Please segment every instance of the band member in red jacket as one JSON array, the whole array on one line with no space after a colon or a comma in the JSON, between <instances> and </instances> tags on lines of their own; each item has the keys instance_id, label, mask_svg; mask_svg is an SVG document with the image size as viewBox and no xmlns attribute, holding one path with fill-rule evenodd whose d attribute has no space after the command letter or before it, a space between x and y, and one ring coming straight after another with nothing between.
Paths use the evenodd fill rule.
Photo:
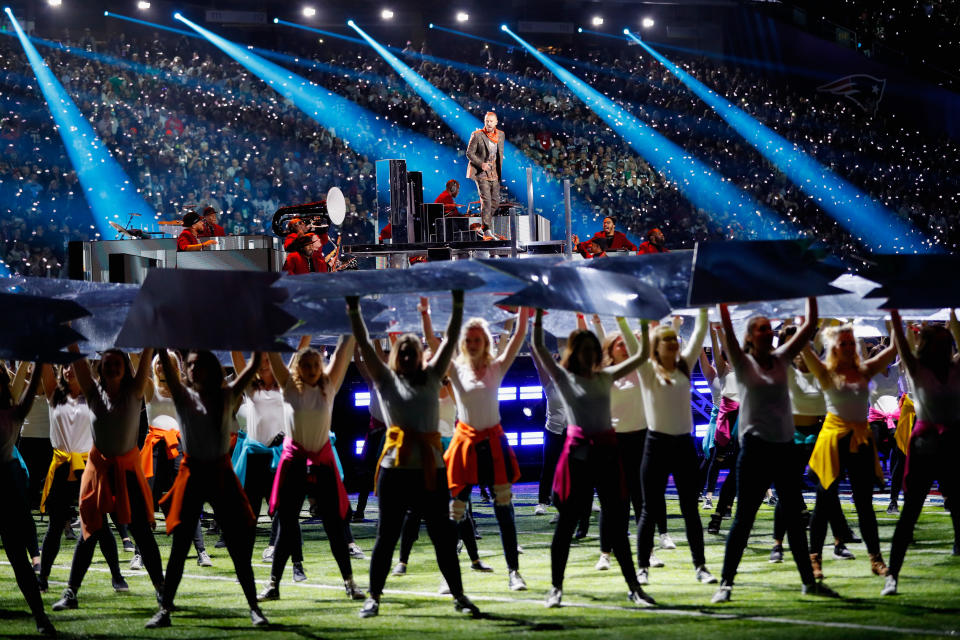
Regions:
<instances>
[{"instance_id":1,"label":"band member in red jacket","mask_svg":"<svg viewBox=\"0 0 960 640\"><path fill-rule=\"evenodd\" d=\"M670 251L665 246L665 236L659 228L652 228L647 234L647 241L641 244L637 250L638 255L654 253L665 253Z\"/></svg>"},{"instance_id":2,"label":"band member in red jacket","mask_svg":"<svg viewBox=\"0 0 960 640\"><path fill-rule=\"evenodd\" d=\"M444 204L444 215L456 215L458 207L454 201L459 192L460 186L457 180L452 179L447 181L445 190L438 195L434 202Z\"/></svg>"},{"instance_id":3,"label":"band member in red jacket","mask_svg":"<svg viewBox=\"0 0 960 640\"><path fill-rule=\"evenodd\" d=\"M305 234L293 240L287 248L288 253L284 265L284 271L291 275L296 275L315 272L320 270L313 255L317 252L318 240L316 234ZM322 254L320 260L322 263Z\"/></svg>"},{"instance_id":4,"label":"band member in red jacket","mask_svg":"<svg viewBox=\"0 0 960 640\"><path fill-rule=\"evenodd\" d=\"M615 229L616 220L612 216L608 216L603 219L603 230L595 234L589 239L583 242L576 242L577 250L583 257L595 257L596 251L592 252L588 251L588 244L592 242L596 244L599 249L599 253L605 253L609 251L625 250L636 251L637 247L628 239L624 233Z\"/></svg>"},{"instance_id":5,"label":"band member in red jacket","mask_svg":"<svg viewBox=\"0 0 960 640\"><path fill-rule=\"evenodd\" d=\"M189 211L184 217L182 223L184 228L178 238L177 245L177 251L200 251L206 246L217 243L215 239L200 241L198 237L205 223L202 217L196 211Z\"/></svg>"},{"instance_id":6,"label":"band member in red jacket","mask_svg":"<svg viewBox=\"0 0 960 640\"><path fill-rule=\"evenodd\" d=\"M224 228L217 223L218 215L216 210L212 206L207 206L202 213L204 225L197 237L222 237L226 235Z\"/></svg>"}]
</instances>

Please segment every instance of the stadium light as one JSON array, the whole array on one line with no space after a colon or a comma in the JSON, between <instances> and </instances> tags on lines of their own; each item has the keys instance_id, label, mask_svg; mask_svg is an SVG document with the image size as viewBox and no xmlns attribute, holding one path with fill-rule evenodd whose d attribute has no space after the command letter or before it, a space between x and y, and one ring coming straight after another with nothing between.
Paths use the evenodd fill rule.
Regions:
<instances>
[{"instance_id":1,"label":"stadium light","mask_svg":"<svg viewBox=\"0 0 960 640\"><path fill-rule=\"evenodd\" d=\"M302 15L307 18L315 17L316 13L316 9L312 6L304 6L302 10Z\"/></svg>"},{"instance_id":2,"label":"stadium light","mask_svg":"<svg viewBox=\"0 0 960 640\"><path fill-rule=\"evenodd\" d=\"M149 1L145 0L139 0L137 4L137 8L140 10L145 11L150 9L151 8L151 4Z\"/></svg>"},{"instance_id":3,"label":"stadium light","mask_svg":"<svg viewBox=\"0 0 960 640\"><path fill-rule=\"evenodd\" d=\"M500 30L506 32L508 29L507 25L505 24L501 24L500 26Z\"/></svg>"},{"instance_id":4,"label":"stadium light","mask_svg":"<svg viewBox=\"0 0 960 640\"><path fill-rule=\"evenodd\" d=\"M394 15L393 11L387 8L386 8L381 11L381 18L384 20L389 20L393 19Z\"/></svg>"},{"instance_id":5,"label":"stadium light","mask_svg":"<svg viewBox=\"0 0 960 640\"><path fill-rule=\"evenodd\" d=\"M461 11L456 14L456 21L459 22L465 22L469 20L469 15L467 12Z\"/></svg>"},{"instance_id":6,"label":"stadium light","mask_svg":"<svg viewBox=\"0 0 960 640\"><path fill-rule=\"evenodd\" d=\"M261 80L271 89L292 103L308 117L327 129L335 129L338 136L359 153L373 158L406 158L408 170L422 170L425 190L441 192L452 173L461 174L465 172L465 159L461 151L440 144L427 137L395 124L324 87L273 62L242 45L222 37L182 16L178 19Z\"/></svg>"},{"instance_id":7,"label":"stadium light","mask_svg":"<svg viewBox=\"0 0 960 640\"><path fill-rule=\"evenodd\" d=\"M591 22L592 26L597 27L602 26L604 22L604 21L603 17L599 16L593 16L591 20Z\"/></svg>"},{"instance_id":8,"label":"stadium light","mask_svg":"<svg viewBox=\"0 0 960 640\"><path fill-rule=\"evenodd\" d=\"M652 28L655 24L654 18L646 17L642 19L641 24L643 28ZM627 31L624 32L627 33Z\"/></svg>"},{"instance_id":9,"label":"stadium light","mask_svg":"<svg viewBox=\"0 0 960 640\"><path fill-rule=\"evenodd\" d=\"M62 4L62 0L47 0L48 5L52 7L60 7Z\"/></svg>"},{"instance_id":10,"label":"stadium light","mask_svg":"<svg viewBox=\"0 0 960 640\"><path fill-rule=\"evenodd\" d=\"M45 100L81 186L83 194L90 208L99 235L105 236L114 232L108 223L119 217L119 211L125 215L131 212L141 213L147 220L156 214L139 194L129 178L97 135L86 116L80 111L69 94L43 59L9 8L6 12L37 80L37 84Z\"/></svg>"},{"instance_id":11,"label":"stadium light","mask_svg":"<svg viewBox=\"0 0 960 640\"><path fill-rule=\"evenodd\" d=\"M706 210L722 228L736 222L753 235L765 239L797 237L798 233L781 219L777 213L759 203L724 177L720 176L689 152L662 135L653 128L640 120L521 38L508 28L502 28L548 69L588 107L629 144L631 148L668 179L676 184L681 193L697 207Z\"/></svg>"},{"instance_id":12,"label":"stadium light","mask_svg":"<svg viewBox=\"0 0 960 640\"><path fill-rule=\"evenodd\" d=\"M900 220L897 215L872 197L819 163L799 147L764 125L745 111L731 103L635 36L630 32L629 36L680 80L684 85L708 105L729 125L842 227L872 250L880 253L903 252L925 253L934 250L932 243L914 228Z\"/></svg>"}]
</instances>

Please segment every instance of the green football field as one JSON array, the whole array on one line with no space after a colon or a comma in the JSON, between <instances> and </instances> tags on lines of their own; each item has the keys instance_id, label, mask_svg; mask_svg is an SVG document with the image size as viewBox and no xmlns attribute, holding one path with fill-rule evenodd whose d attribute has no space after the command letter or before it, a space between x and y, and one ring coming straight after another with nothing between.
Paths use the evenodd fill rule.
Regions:
<instances>
[{"instance_id":1,"label":"green football field","mask_svg":"<svg viewBox=\"0 0 960 640\"><path fill-rule=\"evenodd\" d=\"M783 564L769 564L773 508L762 506L729 604L710 605L715 586L696 583L676 499L668 499L669 529L679 548L656 551L667 566L651 570L651 584L647 589L659 606L640 610L627 603L625 585L615 561L610 572L593 569L599 553L595 513L588 538L574 543L567 569L562 609L546 609L542 604L550 585L549 547L552 534L549 516L534 516L535 485L519 485L516 495L521 571L530 588L527 592L510 593L492 506L477 502L475 510L483 538L478 541L482 558L496 569L493 574L472 573L465 553L461 555L466 592L484 613L475 620L454 612L450 597L437 595L440 578L425 529L414 548L407 576L389 578L379 617L365 620L357 616L361 603L347 599L320 525L304 525L306 582L294 584L288 565L279 601L265 603L263 609L272 624L267 632L253 629L227 553L213 547L215 536L206 536L215 567L199 568L191 555L179 590L172 628L147 632L142 626L157 608L146 572L126 569L130 554L120 554L131 590L117 595L110 588L109 572L98 551L80 594L79 610L49 614L63 637L120 638L219 638L268 635L273 638L413 638L458 636L502 639L515 633L529 638L718 637L907 637L960 634L960 557L951 556L953 537L949 516L939 504L928 505L920 521L900 579L900 596L880 598L882 579L872 575L863 544L850 545L856 560L834 560L828 545L824 566L827 584L842 594L840 601L800 595L799 579L788 550ZM0 636L21 637L35 633L35 626L17 589L8 563L0 571ZM45 599L48 610L66 583L74 543L64 541ZM269 575L269 565L259 559L268 537L268 521L262 517L254 557L258 588ZM707 566L719 577L725 538L707 534ZM876 503L885 558L897 517L886 515L879 494ZM375 535L375 521L352 525L358 542L369 558ZM353 560L357 583L367 585L368 560ZM170 539L158 534L164 559ZM851 504L843 504L850 521L857 524ZM375 516L375 497L366 516ZM46 522L38 522L42 537Z\"/></svg>"}]
</instances>

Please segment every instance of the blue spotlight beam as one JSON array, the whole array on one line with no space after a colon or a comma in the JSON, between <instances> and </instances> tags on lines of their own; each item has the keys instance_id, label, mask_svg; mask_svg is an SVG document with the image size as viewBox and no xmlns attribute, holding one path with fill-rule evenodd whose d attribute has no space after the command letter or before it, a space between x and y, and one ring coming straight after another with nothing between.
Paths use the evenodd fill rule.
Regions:
<instances>
[{"instance_id":1,"label":"blue spotlight beam","mask_svg":"<svg viewBox=\"0 0 960 640\"><path fill-rule=\"evenodd\" d=\"M491 39L485 38L469 33L444 27L431 23L429 28L439 31L449 33L463 37L501 46L508 48L515 46L510 43Z\"/></svg>"},{"instance_id":2,"label":"blue spotlight beam","mask_svg":"<svg viewBox=\"0 0 960 640\"><path fill-rule=\"evenodd\" d=\"M872 250L882 253L901 252L925 253L934 249L933 244L868 195L817 162L798 147L759 122L667 59L625 28L625 33L662 64L803 191L814 199L837 223Z\"/></svg>"},{"instance_id":3,"label":"blue spotlight beam","mask_svg":"<svg viewBox=\"0 0 960 640\"><path fill-rule=\"evenodd\" d=\"M421 76L364 31L351 20L347 23L424 99L439 116L464 142L464 148L474 131L483 127L483 123ZM561 188L547 173L512 144L505 141L505 159L503 170L507 186L519 201L525 198L526 180L525 176L527 167L532 168L535 182L538 186L538 198L541 202L553 205L562 201L563 195ZM574 217L577 221L575 232L582 233L586 230L585 219L587 211L575 204ZM558 215L551 216L551 227L559 225L561 221ZM547 207L542 207L545 213L550 213Z\"/></svg>"},{"instance_id":4,"label":"blue spotlight beam","mask_svg":"<svg viewBox=\"0 0 960 640\"><path fill-rule=\"evenodd\" d=\"M721 226L737 221L755 237L767 239L794 237L798 234L775 213L754 200L728 180L717 175L688 152L657 132L545 55L503 25L501 29L512 37L545 66L591 109L622 137L634 150L675 183L681 191L694 205L712 214Z\"/></svg>"},{"instance_id":5,"label":"blue spotlight beam","mask_svg":"<svg viewBox=\"0 0 960 640\"><path fill-rule=\"evenodd\" d=\"M154 211L139 194L130 179L113 157L30 41L10 9L6 8L6 12L22 45L55 122L60 136L83 189L83 194L91 209L96 227L102 237L113 234L109 221L124 220L131 212L154 218Z\"/></svg>"},{"instance_id":6,"label":"blue spotlight beam","mask_svg":"<svg viewBox=\"0 0 960 640\"><path fill-rule=\"evenodd\" d=\"M364 40L341 34L291 22L278 18L274 18L273 23L296 28L315 33L351 42L362 45L366 44Z\"/></svg>"},{"instance_id":7,"label":"blue spotlight beam","mask_svg":"<svg viewBox=\"0 0 960 640\"><path fill-rule=\"evenodd\" d=\"M423 171L424 187L435 193L442 191L451 174L462 175L466 169L466 160L452 150L421 135L410 132L334 93L252 52L246 48L222 37L194 23L177 13L176 18L188 26L260 79L282 96L291 101L304 113L345 141L358 151L373 159L406 158L409 168Z\"/></svg>"}]
</instances>

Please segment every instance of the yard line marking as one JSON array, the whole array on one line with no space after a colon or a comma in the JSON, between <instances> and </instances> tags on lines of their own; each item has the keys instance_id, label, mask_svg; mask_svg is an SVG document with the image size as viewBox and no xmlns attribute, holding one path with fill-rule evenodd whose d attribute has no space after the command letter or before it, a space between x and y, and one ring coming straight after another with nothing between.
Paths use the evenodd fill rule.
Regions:
<instances>
[{"instance_id":1,"label":"yard line marking","mask_svg":"<svg viewBox=\"0 0 960 640\"><path fill-rule=\"evenodd\" d=\"M681 610L654 607L650 608L643 608L582 602L565 601L562 607L607 611L624 611L661 616L699 617L717 620L734 620L837 629L843 629L895 633L909 635L931 635L947 637L955 637L960 634L960 630L945 630L895 627L854 623L744 615L696 610ZM479 602L489 602L543 606L543 600L512 598L498 596L470 595L472 601ZM434 592L391 589L385 589L383 594L406 596L415 596L436 599L442 596ZM342 591L344 586L303 582L284 585L288 588L292 587ZM183 578L237 583L236 577L216 576L183 573ZM90 567L90 571L109 573L109 568ZM139 571L128 575L140 577L147 577L146 571ZM70 570L69 565L53 565L56 569ZM268 580L257 580L257 584L266 584ZM8 561L0 561L2 565L10 566Z\"/></svg>"}]
</instances>

